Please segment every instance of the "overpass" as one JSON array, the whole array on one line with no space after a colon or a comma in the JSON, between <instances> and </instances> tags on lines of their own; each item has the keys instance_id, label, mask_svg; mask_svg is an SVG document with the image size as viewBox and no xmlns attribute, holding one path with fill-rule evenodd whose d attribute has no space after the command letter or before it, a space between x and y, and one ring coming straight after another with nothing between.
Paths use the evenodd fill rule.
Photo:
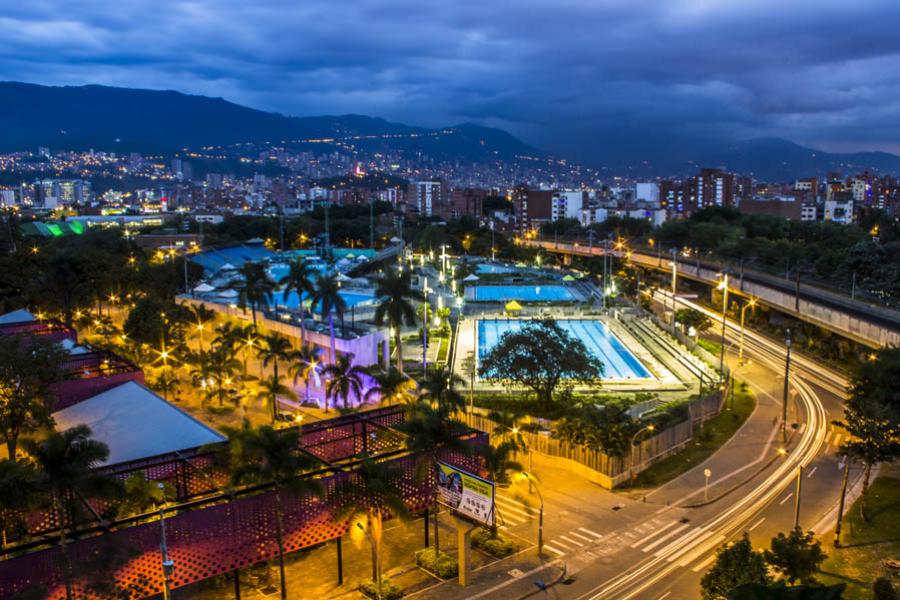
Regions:
<instances>
[{"instance_id":1,"label":"overpass","mask_svg":"<svg viewBox=\"0 0 900 600\"><path fill-rule=\"evenodd\" d=\"M867 303L827 290L807 284L753 271L742 270L731 274L730 289L742 295L756 298L759 302L779 311L833 332L872 348L900 345L900 311ZM603 247L575 242L560 242L525 239L524 244L562 255L567 265L573 256L603 256L607 251ZM697 259L676 258L677 276L712 285L721 279L722 266L701 261ZM636 265L668 272L672 271L672 260L668 257L637 251L629 251L629 260ZM626 252L609 250L609 254L621 258Z\"/></svg>"}]
</instances>

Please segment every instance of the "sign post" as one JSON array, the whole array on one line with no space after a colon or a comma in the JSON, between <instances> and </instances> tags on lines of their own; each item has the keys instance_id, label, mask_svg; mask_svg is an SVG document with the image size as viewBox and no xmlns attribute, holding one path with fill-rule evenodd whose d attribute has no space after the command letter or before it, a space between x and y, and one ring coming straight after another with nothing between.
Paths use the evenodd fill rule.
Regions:
<instances>
[{"instance_id":1,"label":"sign post","mask_svg":"<svg viewBox=\"0 0 900 600\"><path fill-rule=\"evenodd\" d=\"M471 535L476 526L480 525L489 527L493 525L495 518L494 502L495 498L495 483L479 477L449 464L437 462L438 489L438 501L450 508L453 513L457 530L459 570L459 582L461 586L466 586L469 580Z\"/></svg>"}]
</instances>

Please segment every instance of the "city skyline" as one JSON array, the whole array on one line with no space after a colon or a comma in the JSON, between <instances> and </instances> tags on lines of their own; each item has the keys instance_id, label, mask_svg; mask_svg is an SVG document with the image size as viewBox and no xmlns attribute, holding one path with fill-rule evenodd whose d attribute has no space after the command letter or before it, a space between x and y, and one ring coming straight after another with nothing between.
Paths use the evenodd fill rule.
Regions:
<instances>
[{"instance_id":1,"label":"city skyline","mask_svg":"<svg viewBox=\"0 0 900 600\"><path fill-rule=\"evenodd\" d=\"M353 3L335 15L326 6L307 3L301 8L272 1L246 8L231 2L210 1L168 5L162 12L153 3L125 2L112 7L81 1L76 10L53 2L12 7L1 22L5 60L0 61L0 78L55 85L98 84L166 89L216 96L256 108L294 115L361 113L429 127L467 121L500 127L552 152L597 164L615 153L640 157L643 152L683 152L725 141L775 135L828 151L900 150L896 141L896 37L887 30L898 7L884 1L846 7L836 3L739 3L724 7L695 2L660 5L656 3L551 4L538 1L519 6L462 4L442 10L397 3ZM866 29L848 26L852 22L866 22Z\"/></svg>"}]
</instances>

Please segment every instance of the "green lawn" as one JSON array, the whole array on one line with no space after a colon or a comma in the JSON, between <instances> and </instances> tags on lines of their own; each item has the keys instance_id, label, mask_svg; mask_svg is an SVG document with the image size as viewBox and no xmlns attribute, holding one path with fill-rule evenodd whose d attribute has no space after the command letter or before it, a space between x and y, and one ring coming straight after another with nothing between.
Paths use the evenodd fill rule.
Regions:
<instances>
[{"instance_id":1,"label":"green lawn","mask_svg":"<svg viewBox=\"0 0 900 600\"><path fill-rule=\"evenodd\" d=\"M724 409L719 415L706 423L701 430L696 432L692 441L680 451L656 463L636 477L635 487L655 487L673 479L701 463L728 441L754 410L756 403L755 396L741 384L735 386L735 393L732 410L728 410L731 406L731 400L727 401Z\"/></svg>"},{"instance_id":2,"label":"green lawn","mask_svg":"<svg viewBox=\"0 0 900 600\"><path fill-rule=\"evenodd\" d=\"M882 561L889 558L900 559L900 466L882 468L882 474L870 486L866 512L870 522L863 521L859 507L860 500L847 510L842 524L841 547L836 549L831 546L832 533L825 535L829 557L822 566L822 580L830 584L844 582L848 586L842 598L850 600L870 599L872 595L871 586L875 578L883 576L892 580L896 588L900 588L900 575L897 570L890 570L882 565Z\"/></svg>"},{"instance_id":3,"label":"green lawn","mask_svg":"<svg viewBox=\"0 0 900 600\"><path fill-rule=\"evenodd\" d=\"M721 344L720 342L701 337L697 341L698 345L705 350L711 354L715 357L719 357L721 350Z\"/></svg>"}]
</instances>

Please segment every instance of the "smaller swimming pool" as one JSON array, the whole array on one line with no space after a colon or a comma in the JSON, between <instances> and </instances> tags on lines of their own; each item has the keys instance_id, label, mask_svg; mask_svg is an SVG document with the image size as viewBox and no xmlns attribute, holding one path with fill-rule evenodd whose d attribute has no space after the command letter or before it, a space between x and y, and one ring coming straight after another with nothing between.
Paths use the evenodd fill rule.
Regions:
<instances>
[{"instance_id":1,"label":"smaller swimming pool","mask_svg":"<svg viewBox=\"0 0 900 600\"><path fill-rule=\"evenodd\" d=\"M481 263L477 265L476 272L480 274L508 274L517 272L523 270L504 265L487 263Z\"/></svg>"},{"instance_id":2,"label":"smaller swimming pool","mask_svg":"<svg viewBox=\"0 0 900 600\"><path fill-rule=\"evenodd\" d=\"M361 306L368 306L374 304L375 298L371 295L362 293L341 291L340 296L344 298L348 310L353 307ZM299 307L299 301L296 292L291 292L285 301L283 297L282 292L278 291L274 294L274 305L295 309ZM304 296L303 301L306 302L309 298Z\"/></svg>"},{"instance_id":3,"label":"smaller swimming pool","mask_svg":"<svg viewBox=\"0 0 900 600\"><path fill-rule=\"evenodd\" d=\"M556 302L573 301L578 299L574 293L564 286L560 285L493 285L489 286L476 286L474 290L474 300L484 302L507 302L513 300L524 302Z\"/></svg>"}]
</instances>

